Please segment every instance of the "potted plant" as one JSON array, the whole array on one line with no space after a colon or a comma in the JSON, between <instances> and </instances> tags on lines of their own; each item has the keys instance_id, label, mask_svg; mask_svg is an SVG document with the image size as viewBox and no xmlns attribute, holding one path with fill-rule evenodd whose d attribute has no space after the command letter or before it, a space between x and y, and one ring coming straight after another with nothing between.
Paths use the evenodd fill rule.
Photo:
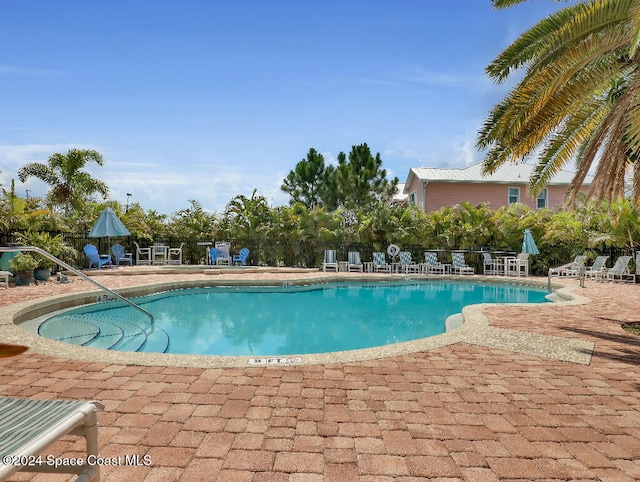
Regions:
<instances>
[{"instance_id":1,"label":"potted plant","mask_svg":"<svg viewBox=\"0 0 640 482\"><path fill-rule=\"evenodd\" d=\"M17 286L29 285L33 278L34 269L38 266L38 262L34 257L29 254L24 253L20 253L9 261L10 270L13 274L15 282Z\"/></svg>"},{"instance_id":2,"label":"potted plant","mask_svg":"<svg viewBox=\"0 0 640 482\"><path fill-rule=\"evenodd\" d=\"M76 250L66 244L61 234L52 237L49 232L39 232L30 230L25 233L18 233L17 238L23 246L32 246L40 248L52 255L59 258L66 257L71 257L76 255ZM34 272L34 276L36 280L45 281L49 279L52 269L55 268L55 263L49 259L36 253L33 257L37 260L38 264Z\"/></svg>"}]
</instances>

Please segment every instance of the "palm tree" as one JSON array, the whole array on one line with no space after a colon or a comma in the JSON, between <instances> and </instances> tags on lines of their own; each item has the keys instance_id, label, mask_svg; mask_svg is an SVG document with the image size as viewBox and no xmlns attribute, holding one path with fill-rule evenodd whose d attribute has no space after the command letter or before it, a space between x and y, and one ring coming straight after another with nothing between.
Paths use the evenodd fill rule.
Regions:
<instances>
[{"instance_id":1,"label":"palm tree","mask_svg":"<svg viewBox=\"0 0 640 482\"><path fill-rule=\"evenodd\" d=\"M640 0L589 0L566 7L544 19L524 33L486 68L487 74L497 82L503 82L513 71L526 66L524 78L490 113L478 135L477 148L489 150L484 161L484 172L490 174L506 162L520 162L538 155L537 164L529 184L530 193L537 194L560 169L571 161L576 161L577 170L568 193L568 200L573 202L592 166L596 166L595 175L587 197L611 200L625 196L625 176L631 172L635 201L640 200L640 163L636 161L640 153L640 61L637 50L640 33ZM494 7L504 7L519 3L524 0L493 0Z\"/></svg>"},{"instance_id":2,"label":"palm tree","mask_svg":"<svg viewBox=\"0 0 640 482\"><path fill-rule=\"evenodd\" d=\"M46 182L52 188L47 195L57 204L63 205L65 216L68 215L71 207L77 208L82 205L84 199L98 192L105 200L108 194L108 188L105 183L94 178L82 170L88 162L94 162L100 166L104 163L102 155L94 150L87 150L71 149L65 154L55 153L49 157L47 164L39 163L29 163L19 169L18 176L21 182L25 182L31 176Z\"/></svg>"}]
</instances>

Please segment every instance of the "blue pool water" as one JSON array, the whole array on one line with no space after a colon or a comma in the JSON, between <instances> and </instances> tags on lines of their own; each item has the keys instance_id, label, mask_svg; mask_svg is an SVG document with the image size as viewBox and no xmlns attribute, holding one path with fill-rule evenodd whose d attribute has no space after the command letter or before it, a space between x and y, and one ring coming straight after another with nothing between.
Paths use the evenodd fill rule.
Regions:
<instances>
[{"instance_id":1,"label":"blue pool water","mask_svg":"<svg viewBox=\"0 0 640 482\"><path fill-rule=\"evenodd\" d=\"M150 320L138 311L117 301L104 302L73 309L55 315L29 328L48 338L74 344L111 350L210 355L258 355L262 356L318 353L367 348L433 336L444 332L446 318L461 311L464 306L479 303L545 303L546 290L524 286L470 282L411 281L396 283L343 283L288 287L215 287L177 290L138 298L133 300L155 316L155 323L151 327Z\"/></svg>"}]
</instances>

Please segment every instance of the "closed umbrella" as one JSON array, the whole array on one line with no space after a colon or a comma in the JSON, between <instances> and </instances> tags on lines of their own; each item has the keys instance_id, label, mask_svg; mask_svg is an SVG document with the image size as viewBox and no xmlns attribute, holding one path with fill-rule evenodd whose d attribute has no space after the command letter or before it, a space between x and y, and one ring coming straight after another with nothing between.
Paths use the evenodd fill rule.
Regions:
<instances>
[{"instance_id":1,"label":"closed umbrella","mask_svg":"<svg viewBox=\"0 0 640 482\"><path fill-rule=\"evenodd\" d=\"M532 234L529 229L525 229L524 234L524 238L522 248L522 252L531 254L535 255L540 254Z\"/></svg>"},{"instance_id":2,"label":"closed umbrella","mask_svg":"<svg viewBox=\"0 0 640 482\"><path fill-rule=\"evenodd\" d=\"M123 236L128 236L130 233L117 216L109 207L106 207L89 233L89 237L97 237L95 238L107 237L109 244L109 252L111 248L110 243L110 237Z\"/></svg>"}]
</instances>

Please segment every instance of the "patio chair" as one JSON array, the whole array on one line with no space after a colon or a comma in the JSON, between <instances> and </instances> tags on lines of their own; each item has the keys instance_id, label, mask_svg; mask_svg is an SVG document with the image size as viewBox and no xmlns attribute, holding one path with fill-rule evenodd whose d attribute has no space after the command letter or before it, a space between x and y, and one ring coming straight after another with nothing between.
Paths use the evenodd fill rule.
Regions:
<instances>
[{"instance_id":1,"label":"patio chair","mask_svg":"<svg viewBox=\"0 0 640 482\"><path fill-rule=\"evenodd\" d=\"M181 243L180 247L176 248L169 248L167 254L167 264L176 265L182 265L182 249L185 243Z\"/></svg>"},{"instance_id":2,"label":"patio chair","mask_svg":"<svg viewBox=\"0 0 640 482\"><path fill-rule=\"evenodd\" d=\"M348 272L354 271L355 272L363 272L363 264L361 261L360 252L348 252L348 256L347 269Z\"/></svg>"},{"instance_id":3,"label":"patio chair","mask_svg":"<svg viewBox=\"0 0 640 482\"><path fill-rule=\"evenodd\" d=\"M585 276L588 278L596 279L599 273L606 269L605 265L607 260L610 256L597 256L592 265L585 269Z\"/></svg>"},{"instance_id":4,"label":"patio chair","mask_svg":"<svg viewBox=\"0 0 640 482\"><path fill-rule=\"evenodd\" d=\"M8 271L0 271L0 284L4 285L7 289L9 286L9 277L14 275L12 273Z\"/></svg>"},{"instance_id":5,"label":"patio chair","mask_svg":"<svg viewBox=\"0 0 640 482\"><path fill-rule=\"evenodd\" d=\"M391 265L386 262L385 252L373 252L373 260L374 270L377 272L384 272L391 273Z\"/></svg>"},{"instance_id":6,"label":"patio chair","mask_svg":"<svg viewBox=\"0 0 640 482\"><path fill-rule=\"evenodd\" d=\"M239 253L238 255L233 255L232 262L233 266L234 265L238 262L242 265L240 266L245 266L246 264L246 260L247 260L250 253L250 250L247 248L242 248Z\"/></svg>"},{"instance_id":7,"label":"patio chair","mask_svg":"<svg viewBox=\"0 0 640 482\"><path fill-rule=\"evenodd\" d=\"M121 262L127 262L131 267L133 264L133 257L132 253L125 253L125 250L123 246L119 244L114 244L111 249L117 266L118 268Z\"/></svg>"},{"instance_id":8,"label":"patio chair","mask_svg":"<svg viewBox=\"0 0 640 482\"><path fill-rule=\"evenodd\" d=\"M579 255L575 257L574 262L567 263L557 267L549 269L548 275L555 276L577 277L581 271L585 269L584 263L587 257L583 255Z\"/></svg>"},{"instance_id":9,"label":"patio chair","mask_svg":"<svg viewBox=\"0 0 640 482\"><path fill-rule=\"evenodd\" d=\"M215 265L217 264L217 260L219 256L219 252L218 248L212 247L208 249L208 260L210 265Z\"/></svg>"},{"instance_id":10,"label":"patio chair","mask_svg":"<svg viewBox=\"0 0 640 482\"><path fill-rule=\"evenodd\" d=\"M337 259L336 250L324 250L323 270L324 272L332 270L338 272L338 264Z\"/></svg>"},{"instance_id":11,"label":"patio chair","mask_svg":"<svg viewBox=\"0 0 640 482\"><path fill-rule=\"evenodd\" d=\"M464 257L464 253L458 252L452 252L452 273L461 275L466 274L475 274L475 269L467 264Z\"/></svg>"},{"instance_id":12,"label":"patio chair","mask_svg":"<svg viewBox=\"0 0 640 482\"><path fill-rule=\"evenodd\" d=\"M96 265L99 270L104 265L112 266L112 262L111 255L100 255L98 251L97 247L91 244L86 244L83 249L86 255L89 259L89 263L88 268L91 268L92 265Z\"/></svg>"},{"instance_id":13,"label":"patio chair","mask_svg":"<svg viewBox=\"0 0 640 482\"><path fill-rule=\"evenodd\" d=\"M492 258L491 254L487 252L482 252L483 258L483 273L486 275L497 275L502 274L501 263L498 262L498 260Z\"/></svg>"},{"instance_id":14,"label":"patio chair","mask_svg":"<svg viewBox=\"0 0 640 482\"><path fill-rule=\"evenodd\" d=\"M231 242L227 242L217 241L214 246L219 250L219 255L216 261L216 264L221 264L230 265L232 259L230 254L231 246Z\"/></svg>"},{"instance_id":15,"label":"patio chair","mask_svg":"<svg viewBox=\"0 0 640 482\"><path fill-rule=\"evenodd\" d=\"M411 253L407 251L402 251L398 253L400 262L399 271L406 273L418 273L420 269L419 265L412 260Z\"/></svg>"},{"instance_id":16,"label":"patio chair","mask_svg":"<svg viewBox=\"0 0 640 482\"><path fill-rule=\"evenodd\" d=\"M136 249L136 265L151 265L152 263L151 248L147 247L148 248L140 248L136 241L135 243Z\"/></svg>"},{"instance_id":17,"label":"patio chair","mask_svg":"<svg viewBox=\"0 0 640 482\"><path fill-rule=\"evenodd\" d=\"M422 267L422 271L426 274L445 274L445 265L441 263L437 260L437 253L431 252L425 252L425 262Z\"/></svg>"},{"instance_id":18,"label":"patio chair","mask_svg":"<svg viewBox=\"0 0 640 482\"><path fill-rule=\"evenodd\" d=\"M21 470L28 472L40 472L79 475L76 480L93 481L100 481L100 465L91 463L91 458L97 458L99 454L97 417L97 410L103 410L104 406L97 402L8 398L0 397L0 452L3 456L0 466L0 480L7 480L10 475ZM77 466L63 465L56 467L46 463L48 455L41 455L43 451L67 435L83 436L86 441L86 455L82 464ZM26 465L40 455L43 463L34 465Z\"/></svg>"},{"instance_id":19,"label":"patio chair","mask_svg":"<svg viewBox=\"0 0 640 482\"><path fill-rule=\"evenodd\" d=\"M520 276L522 275L526 277L529 275L529 257L530 253L520 253L514 258L510 258L507 260L506 271L506 275L511 276Z\"/></svg>"},{"instance_id":20,"label":"patio chair","mask_svg":"<svg viewBox=\"0 0 640 482\"><path fill-rule=\"evenodd\" d=\"M609 269L603 269L597 276L597 281L608 281L612 282L619 281L635 282L635 274L630 272L629 268L629 264L633 256L619 256L617 259L613 267Z\"/></svg>"}]
</instances>

